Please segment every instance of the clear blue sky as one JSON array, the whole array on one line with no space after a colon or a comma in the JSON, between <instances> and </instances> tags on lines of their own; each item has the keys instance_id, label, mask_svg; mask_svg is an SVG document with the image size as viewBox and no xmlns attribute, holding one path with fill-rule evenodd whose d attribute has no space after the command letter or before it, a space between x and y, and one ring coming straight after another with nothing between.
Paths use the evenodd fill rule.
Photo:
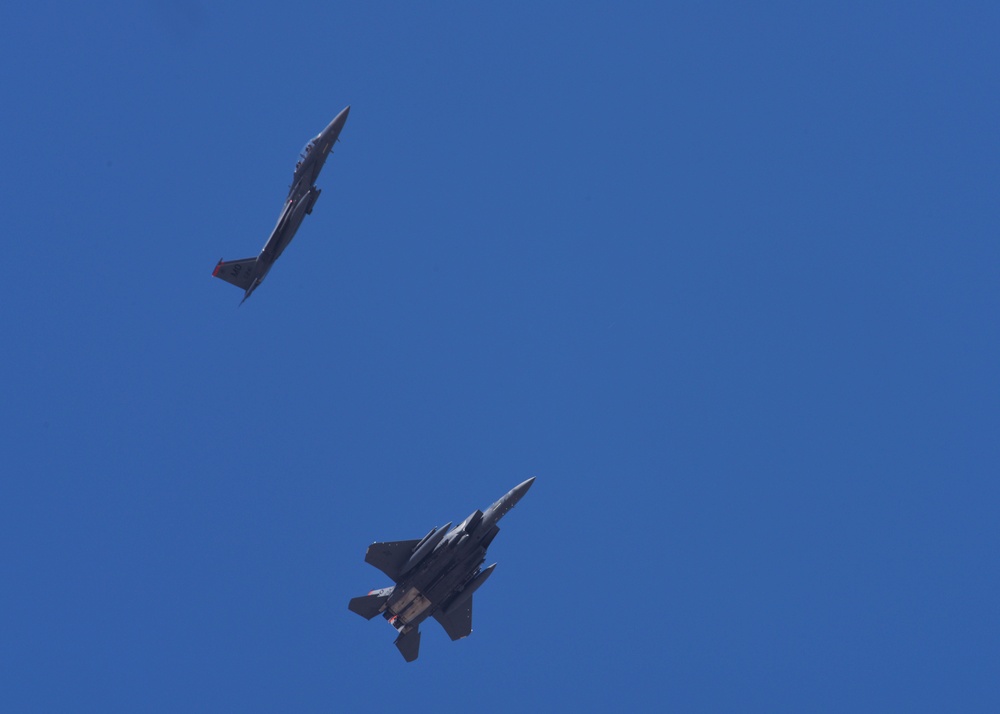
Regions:
<instances>
[{"instance_id":1,"label":"clear blue sky","mask_svg":"<svg viewBox=\"0 0 1000 714\"><path fill-rule=\"evenodd\" d=\"M1000 11L996 3L378 3L42 2L0 9L0 102L4 267L0 290L0 697L6 712L543 711L816 712L996 712L1000 706L1000 468L1000 215ZM389 583L362 559L369 542L420 537L433 525L462 518L532 475L538 479L489 550L498 571L477 595L473 636L455 644L429 622L418 662L404 664L387 625L349 613L347 599ZM351 116L319 182L324 195L265 283L241 309L239 290L210 277L215 261L256 255L276 221L299 148L350 103Z\"/></svg>"}]
</instances>

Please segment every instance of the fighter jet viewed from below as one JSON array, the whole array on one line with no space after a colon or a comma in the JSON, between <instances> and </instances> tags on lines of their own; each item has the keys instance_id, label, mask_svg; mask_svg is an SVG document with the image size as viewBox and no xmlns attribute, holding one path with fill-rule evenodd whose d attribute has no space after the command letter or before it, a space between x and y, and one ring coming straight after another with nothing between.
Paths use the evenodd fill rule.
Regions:
<instances>
[{"instance_id":1,"label":"fighter jet viewed from below","mask_svg":"<svg viewBox=\"0 0 1000 714\"><path fill-rule=\"evenodd\" d=\"M305 146L296 165L290 190L276 225L260 254L256 257L230 261L220 260L213 272L213 276L220 278L244 290L245 294L240 304L247 299L262 281L276 260L291 241L306 215L311 213L322 190L315 187L315 182L345 123L350 110L349 106L340 112L326 128Z\"/></svg>"},{"instance_id":2,"label":"fighter jet viewed from below","mask_svg":"<svg viewBox=\"0 0 1000 714\"><path fill-rule=\"evenodd\" d=\"M487 548L499 531L497 523L526 493L536 479L531 478L518 485L485 511L476 510L458 526L450 530L450 523L430 531L423 539L394 542L374 543L368 548L365 560L386 574L396 584L350 600L348 609L370 620L380 613L400 633L394 642L408 663L418 658L420 639L419 624L429 617L435 617L453 641L468 636L472 630L472 594L491 576L496 564L482 570Z\"/></svg>"}]
</instances>

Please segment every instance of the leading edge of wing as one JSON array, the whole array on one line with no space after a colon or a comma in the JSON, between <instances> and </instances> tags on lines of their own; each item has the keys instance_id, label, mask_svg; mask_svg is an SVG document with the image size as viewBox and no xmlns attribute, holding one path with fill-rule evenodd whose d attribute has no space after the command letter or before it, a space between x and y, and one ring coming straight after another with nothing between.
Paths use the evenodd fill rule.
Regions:
<instances>
[{"instance_id":1,"label":"leading edge of wing","mask_svg":"<svg viewBox=\"0 0 1000 714\"><path fill-rule=\"evenodd\" d=\"M420 540L411 540L391 542L377 542L370 545L366 551L365 561L382 571L395 582L399 580L400 572Z\"/></svg>"}]
</instances>

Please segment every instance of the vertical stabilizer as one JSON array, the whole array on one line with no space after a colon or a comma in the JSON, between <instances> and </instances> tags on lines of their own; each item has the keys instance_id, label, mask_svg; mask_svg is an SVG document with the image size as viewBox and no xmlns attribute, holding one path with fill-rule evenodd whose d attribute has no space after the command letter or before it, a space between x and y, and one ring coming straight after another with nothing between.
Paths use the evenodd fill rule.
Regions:
<instances>
[{"instance_id":1,"label":"vertical stabilizer","mask_svg":"<svg viewBox=\"0 0 1000 714\"><path fill-rule=\"evenodd\" d=\"M256 272L257 257L231 261L224 261L220 259L213 272L212 275L245 290L249 289L253 282Z\"/></svg>"}]
</instances>

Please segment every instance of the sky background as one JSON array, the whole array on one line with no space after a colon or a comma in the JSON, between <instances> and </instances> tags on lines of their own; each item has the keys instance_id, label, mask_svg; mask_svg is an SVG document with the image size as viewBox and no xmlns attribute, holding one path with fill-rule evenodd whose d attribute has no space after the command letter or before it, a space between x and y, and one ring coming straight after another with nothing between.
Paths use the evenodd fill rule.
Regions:
<instances>
[{"instance_id":1,"label":"sky background","mask_svg":"<svg viewBox=\"0 0 1000 714\"><path fill-rule=\"evenodd\" d=\"M358 711L996 712L1000 706L1000 468L1000 215L1000 6L993 2L665 3L437 3L39 2L0 8L0 180L4 221L0 322L0 696L7 712ZM362 560L371 541L420 538L434 525L459 520L532 475L537 483L506 520L487 557L500 565L476 598L473 636L455 643L429 621L418 662L407 665L392 645L392 628L348 612L347 601L389 581ZM280 212L299 148L349 103L352 113L318 183L324 194L262 287L239 310L240 290L210 276L216 261L256 255Z\"/></svg>"}]
</instances>

